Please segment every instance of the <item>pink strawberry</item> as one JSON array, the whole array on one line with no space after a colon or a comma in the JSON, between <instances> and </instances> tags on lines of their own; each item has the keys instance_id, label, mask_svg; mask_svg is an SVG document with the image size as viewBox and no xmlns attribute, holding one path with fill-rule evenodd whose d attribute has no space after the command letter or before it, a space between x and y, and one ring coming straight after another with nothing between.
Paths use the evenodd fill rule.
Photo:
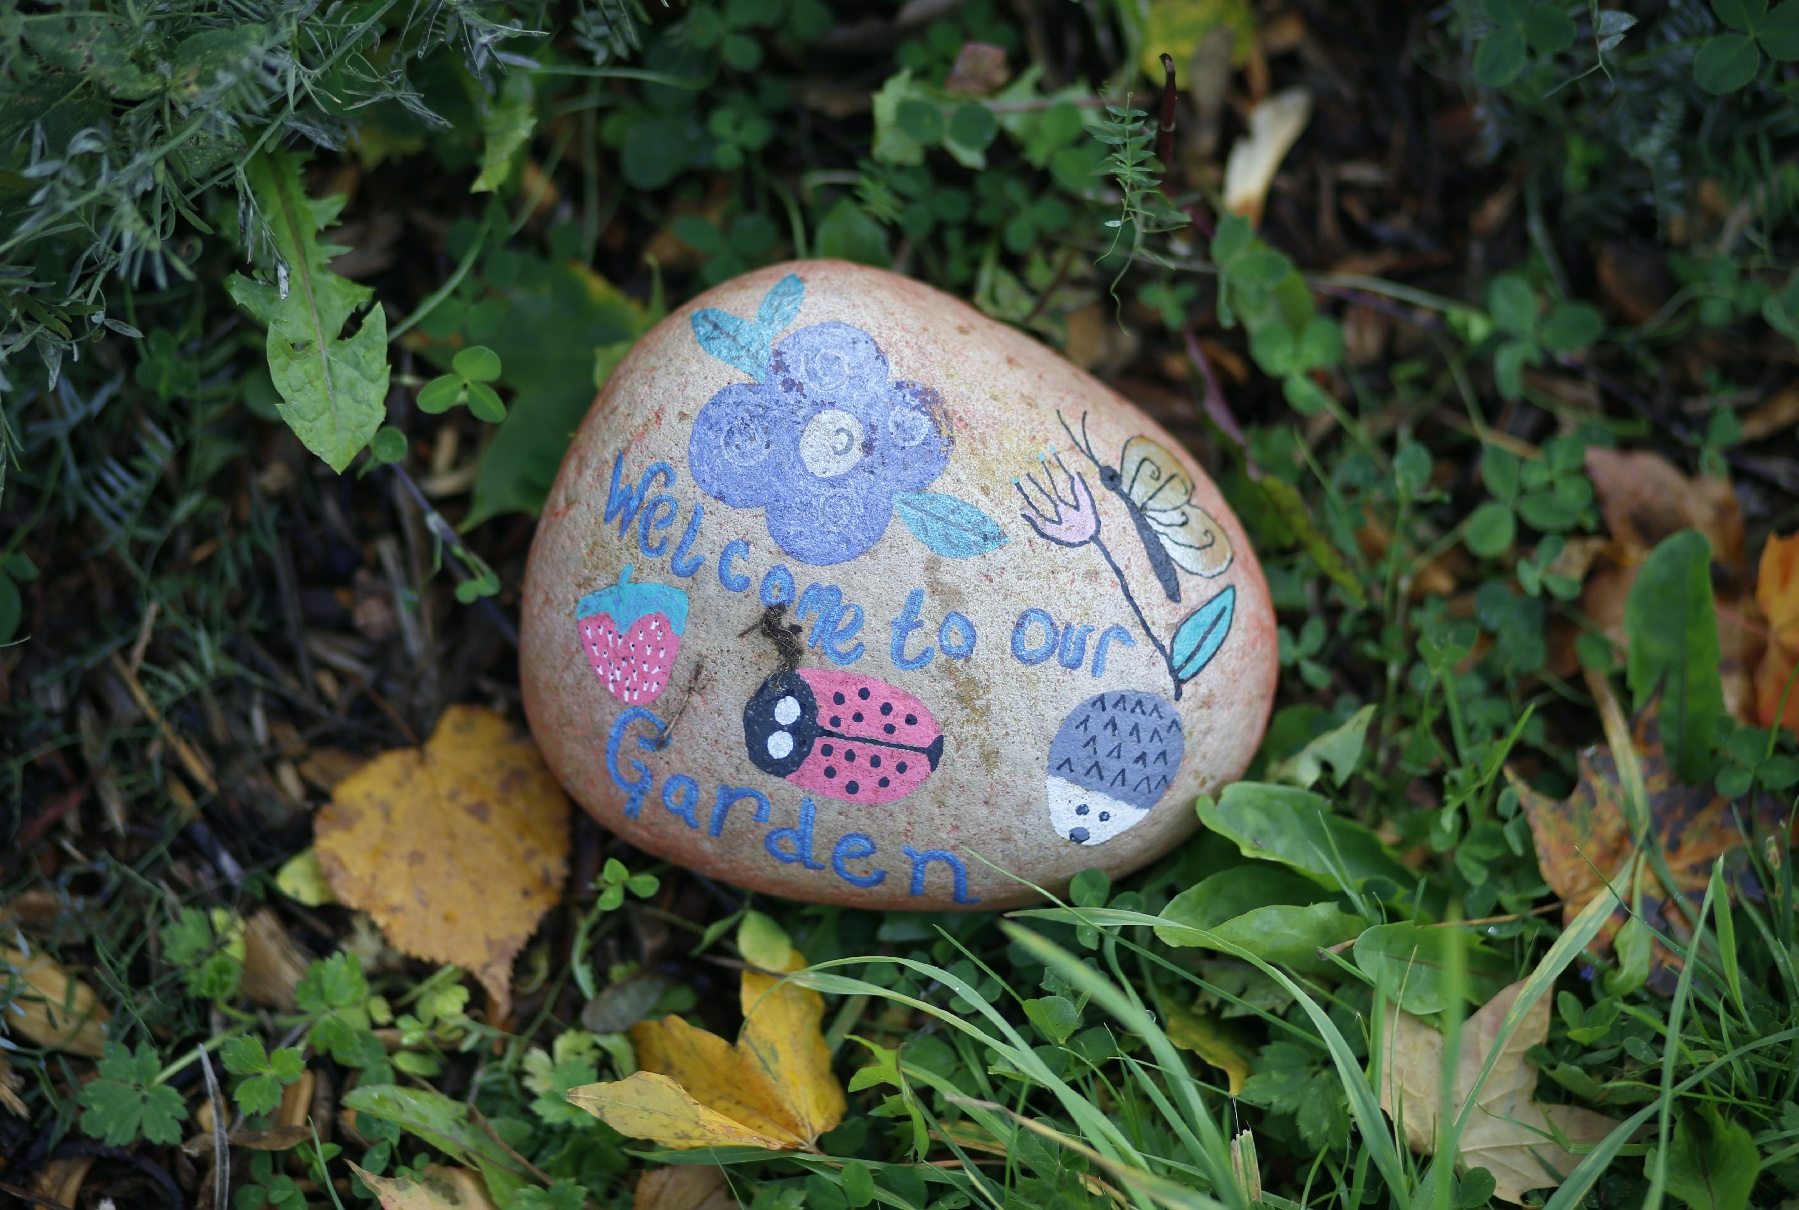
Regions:
<instances>
[{"instance_id":1,"label":"pink strawberry","mask_svg":"<svg viewBox=\"0 0 1799 1210\"><path fill-rule=\"evenodd\" d=\"M613 697L629 705L644 705L656 699L666 687L679 648L689 608L688 596L680 589L662 584L630 583L632 567L625 566L616 585L582 597L576 611L584 648L594 670Z\"/></svg>"}]
</instances>

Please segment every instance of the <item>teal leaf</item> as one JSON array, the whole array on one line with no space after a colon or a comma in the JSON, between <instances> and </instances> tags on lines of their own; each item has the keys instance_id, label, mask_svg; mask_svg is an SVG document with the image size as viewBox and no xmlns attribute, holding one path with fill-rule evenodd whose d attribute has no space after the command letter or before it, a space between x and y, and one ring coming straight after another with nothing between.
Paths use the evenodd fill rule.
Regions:
<instances>
[{"instance_id":1,"label":"teal leaf","mask_svg":"<svg viewBox=\"0 0 1799 1210\"><path fill-rule=\"evenodd\" d=\"M998 523L977 507L952 495L922 491L897 494L894 498L895 512L915 537L935 553L950 558L969 558L990 552L1006 544L1009 540Z\"/></svg>"},{"instance_id":2,"label":"teal leaf","mask_svg":"<svg viewBox=\"0 0 1799 1210\"><path fill-rule=\"evenodd\" d=\"M1684 781L1695 785L1709 778L1715 726L1724 709L1719 667L1721 656L1710 571L1711 549L1708 540L1696 530L1683 530L1662 541L1644 562L1625 604L1624 628L1628 641L1627 680L1638 712L1659 692L1661 733L1671 766Z\"/></svg>"},{"instance_id":3,"label":"teal leaf","mask_svg":"<svg viewBox=\"0 0 1799 1210\"><path fill-rule=\"evenodd\" d=\"M764 297L758 309L756 325L771 340L794 322L798 315L803 298L804 283L796 274L788 274L775 284Z\"/></svg>"},{"instance_id":4,"label":"teal leaf","mask_svg":"<svg viewBox=\"0 0 1799 1210\"><path fill-rule=\"evenodd\" d=\"M1234 586L1227 586L1184 619L1177 628L1170 643L1171 664L1177 680L1184 682L1192 679L1202 671L1216 655L1228 634L1233 619L1236 593Z\"/></svg>"},{"instance_id":5,"label":"teal leaf","mask_svg":"<svg viewBox=\"0 0 1799 1210\"><path fill-rule=\"evenodd\" d=\"M707 353L748 374L755 383L766 381L771 345L758 325L716 308L705 308L694 314L690 322L696 338Z\"/></svg>"}]
</instances>

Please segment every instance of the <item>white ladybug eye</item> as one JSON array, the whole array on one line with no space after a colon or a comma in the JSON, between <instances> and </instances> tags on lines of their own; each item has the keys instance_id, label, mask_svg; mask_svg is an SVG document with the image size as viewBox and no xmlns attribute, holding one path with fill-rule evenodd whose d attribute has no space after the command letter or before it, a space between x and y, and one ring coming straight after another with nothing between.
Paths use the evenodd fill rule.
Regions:
<instances>
[{"instance_id":1,"label":"white ladybug eye","mask_svg":"<svg viewBox=\"0 0 1799 1210\"><path fill-rule=\"evenodd\" d=\"M789 726L797 720L801 713L801 707L796 698L790 695L782 698L775 704L773 715L777 723L783 727Z\"/></svg>"},{"instance_id":2,"label":"white ladybug eye","mask_svg":"<svg viewBox=\"0 0 1799 1210\"><path fill-rule=\"evenodd\" d=\"M794 740L790 733L783 731L778 731L771 734L766 741L766 747L769 754L773 759L780 760L786 758L792 751L794 747Z\"/></svg>"}]
</instances>

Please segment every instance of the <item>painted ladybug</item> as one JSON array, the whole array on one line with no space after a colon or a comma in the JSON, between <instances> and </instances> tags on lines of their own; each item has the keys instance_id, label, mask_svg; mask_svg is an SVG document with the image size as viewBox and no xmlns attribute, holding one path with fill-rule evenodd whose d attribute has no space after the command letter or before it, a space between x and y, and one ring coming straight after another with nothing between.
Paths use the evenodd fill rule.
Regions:
<instances>
[{"instance_id":1,"label":"painted ladybug","mask_svg":"<svg viewBox=\"0 0 1799 1210\"><path fill-rule=\"evenodd\" d=\"M763 771L783 778L812 793L849 802L880 804L901 800L928 779L941 760L944 735L935 718L919 699L879 680L852 673L825 669L782 670L765 680L743 709L745 740L750 761Z\"/></svg>"}]
</instances>

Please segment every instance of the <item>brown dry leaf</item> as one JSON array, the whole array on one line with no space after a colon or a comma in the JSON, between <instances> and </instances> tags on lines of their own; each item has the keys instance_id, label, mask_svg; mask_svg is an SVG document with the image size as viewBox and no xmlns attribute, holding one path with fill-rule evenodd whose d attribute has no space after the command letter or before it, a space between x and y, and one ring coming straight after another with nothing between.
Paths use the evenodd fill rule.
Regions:
<instances>
[{"instance_id":1,"label":"brown dry leaf","mask_svg":"<svg viewBox=\"0 0 1799 1210\"><path fill-rule=\"evenodd\" d=\"M17 1094L23 1083L11 1066L5 1053L0 1051L0 1106L21 1119L30 1117L26 1104Z\"/></svg>"},{"instance_id":2,"label":"brown dry leaf","mask_svg":"<svg viewBox=\"0 0 1799 1210\"><path fill-rule=\"evenodd\" d=\"M1781 388L1742 418L1742 441L1755 442L1789 429L1799 423L1799 380L1794 380Z\"/></svg>"},{"instance_id":3,"label":"brown dry leaf","mask_svg":"<svg viewBox=\"0 0 1799 1210\"><path fill-rule=\"evenodd\" d=\"M429 961L453 963L475 973L495 1001L496 1021L509 1011L510 965L548 909L558 901L569 855L567 800L533 744L493 711L475 705L447 709L425 748L387 751L339 784L332 802L317 815L315 838L319 861L335 894L344 903L371 913L393 946Z\"/></svg>"},{"instance_id":4,"label":"brown dry leaf","mask_svg":"<svg viewBox=\"0 0 1799 1210\"><path fill-rule=\"evenodd\" d=\"M105 1025L110 1019L110 1011L87 984L76 978L42 952L28 952L0 942L0 984L19 979L30 989L19 993L8 1008L4 1024L6 1031L15 1031L39 1046L57 1049L97 1060L105 1049Z\"/></svg>"},{"instance_id":5,"label":"brown dry leaf","mask_svg":"<svg viewBox=\"0 0 1799 1210\"><path fill-rule=\"evenodd\" d=\"M1520 1204L1526 1190L1554 1187L1578 1164L1579 1158L1555 1140L1559 1138L1575 1144L1596 1144L1619 1123L1609 1117L1580 1107L1535 1102L1538 1072L1524 1057L1528 1048L1546 1042L1550 1018L1549 996L1541 996L1506 1040L1486 1082L1481 1086L1459 1141L1459 1159L1468 1167L1485 1167L1496 1180L1495 1197ZM1382 1108L1403 1125L1409 1147L1427 1155L1435 1145L1440 1105L1444 1036L1421 1019L1402 1010L1391 1010L1385 1026L1378 1087ZM1499 1041L1500 1028L1524 984L1522 980L1504 989L1465 1022L1451 1097L1452 1115L1459 1115L1490 1052Z\"/></svg>"},{"instance_id":6,"label":"brown dry leaf","mask_svg":"<svg viewBox=\"0 0 1799 1210\"><path fill-rule=\"evenodd\" d=\"M298 1011L294 990L298 981L305 976L310 962L309 956L294 942L277 915L271 909L263 908L252 913L246 920L243 941L245 949L240 987L243 993L255 1003L287 1013Z\"/></svg>"},{"instance_id":7,"label":"brown dry leaf","mask_svg":"<svg viewBox=\"0 0 1799 1210\"><path fill-rule=\"evenodd\" d=\"M1258 103L1248 116L1248 132L1233 145L1227 159L1224 186L1225 209L1248 218L1252 226L1258 226L1267 194L1283 160L1308 123L1312 109L1312 95L1304 87L1292 87L1270 96Z\"/></svg>"},{"instance_id":8,"label":"brown dry leaf","mask_svg":"<svg viewBox=\"0 0 1799 1210\"><path fill-rule=\"evenodd\" d=\"M640 1178L633 1194L632 1210L738 1210L738 1199L731 1193L724 1169L715 1166L679 1165L646 1170Z\"/></svg>"},{"instance_id":9,"label":"brown dry leaf","mask_svg":"<svg viewBox=\"0 0 1799 1210\"><path fill-rule=\"evenodd\" d=\"M1508 779L1517 792L1532 832L1540 873L1563 902L1564 922L1571 922L1604 887L1604 879L1625 874L1634 852L1617 765L1608 745L1595 745L1578 754L1579 782L1569 798L1560 802L1538 793L1507 769ZM1654 702L1631 724L1650 814L1650 828L1681 894L1696 913L1717 857L1749 843L1737 822L1778 835L1783 813L1780 802L1764 792L1754 795L1752 824L1749 800L1732 803L1717 794L1711 785L1689 786L1676 780L1664 756ZM1670 908L1668 892L1651 873L1642 880L1642 914L1651 929L1681 937L1689 931L1686 913ZM1621 907L1589 948L1603 954L1626 916ZM1732 879L1735 893L1759 898L1750 867L1744 866ZM1668 970L1672 956L1657 942L1654 971Z\"/></svg>"},{"instance_id":10,"label":"brown dry leaf","mask_svg":"<svg viewBox=\"0 0 1799 1210\"><path fill-rule=\"evenodd\" d=\"M1767 647L1756 676L1755 691L1757 722L1766 728L1775 725L1777 713L1781 724L1799 731L1799 688L1788 694L1787 685L1799 660L1799 532L1785 537L1771 536L1764 547L1760 561L1755 600L1767 622L1769 633ZM1785 709L1780 708L1784 695Z\"/></svg>"},{"instance_id":11,"label":"brown dry leaf","mask_svg":"<svg viewBox=\"0 0 1799 1210\"><path fill-rule=\"evenodd\" d=\"M497 1210L481 1177L470 1169L430 1165L420 1179L375 1176L351 1162L352 1170L376 1195L383 1210Z\"/></svg>"},{"instance_id":12,"label":"brown dry leaf","mask_svg":"<svg viewBox=\"0 0 1799 1210\"><path fill-rule=\"evenodd\" d=\"M1004 47L970 41L962 45L943 87L946 92L957 95L986 96L996 91L1005 84L1010 77Z\"/></svg>"},{"instance_id":13,"label":"brown dry leaf","mask_svg":"<svg viewBox=\"0 0 1799 1210\"><path fill-rule=\"evenodd\" d=\"M665 1146L683 1149L722 1145L750 1145L775 1150L816 1150L817 1137L840 1123L847 1106L842 1088L831 1070L831 1055L822 1035L823 1000L818 993L755 970L745 970L739 995L746 1022L735 1046L672 1015L655 1022L641 1022L630 1029L642 1070L625 1080L573 1088L567 1098L630 1137L647 1138ZM786 969L802 969L804 958L792 952Z\"/></svg>"},{"instance_id":14,"label":"brown dry leaf","mask_svg":"<svg viewBox=\"0 0 1799 1210\"><path fill-rule=\"evenodd\" d=\"M1728 479L1705 477L1689 478L1667 459L1651 451L1625 452L1594 446L1587 451L1586 467L1613 542L1594 559L1580 601L1581 609L1621 651L1625 649L1623 618L1625 604L1643 559L1664 539L1687 528L1700 530L1711 544L1721 653L1720 670L1726 710L1741 721L1749 721L1754 711L1754 672L1760 661L1762 641L1745 590L1745 529L1733 487Z\"/></svg>"}]
</instances>

